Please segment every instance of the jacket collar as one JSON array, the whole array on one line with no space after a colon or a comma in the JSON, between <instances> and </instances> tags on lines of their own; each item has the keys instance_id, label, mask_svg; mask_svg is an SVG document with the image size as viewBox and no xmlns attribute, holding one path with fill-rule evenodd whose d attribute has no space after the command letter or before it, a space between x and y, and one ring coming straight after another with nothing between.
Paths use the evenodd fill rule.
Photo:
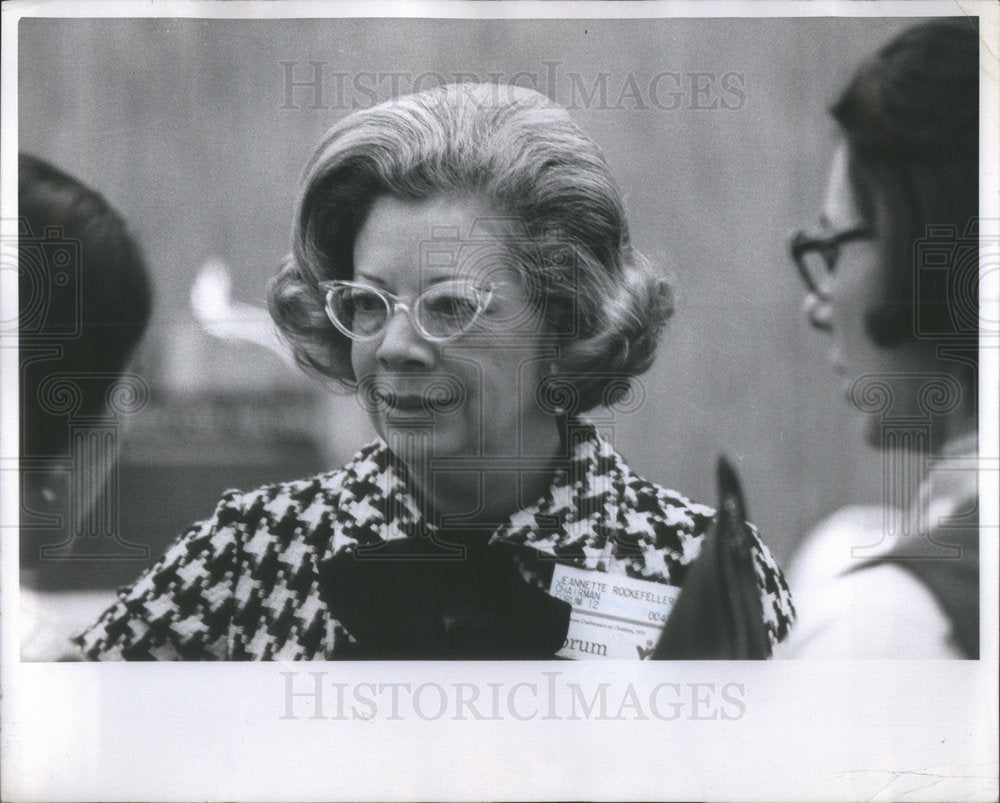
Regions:
<instances>
[{"instance_id":1,"label":"jacket collar","mask_svg":"<svg viewBox=\"0 0 1000 803\"><path fill-rule=\"evenodd\" d=\"M611 547L610 533L615 531L621 511L625 482L631 472L609 443L600 437L591 423L582 419L569 422L566 430L570 456L567 466L556 471L546 492L535 503L515 512L493 532L491 540L524 545L545 553L600 559ZM357 544L368 544L436 532L438 528L428 521L408 483L405 469L381 440L362 450L346 467L331 547L334 553Z\"/></svg>"}]
</instances>

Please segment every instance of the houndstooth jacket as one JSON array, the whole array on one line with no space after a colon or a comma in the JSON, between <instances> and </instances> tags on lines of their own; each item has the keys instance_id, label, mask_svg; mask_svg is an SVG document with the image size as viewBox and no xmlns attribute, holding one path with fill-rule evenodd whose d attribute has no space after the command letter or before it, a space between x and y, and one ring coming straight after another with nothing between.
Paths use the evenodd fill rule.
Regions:
<instances>
[{"instance_id":1,"label":"houndstooth jacket","mask_svg":"<svg viewBox=\"0 0 1000 803\"><path fill-rule=\"evenodd\" d=\"M107 660L320 660L344 657L355 639L333 615L324 590L324 568L343 551L395 539L414 538L433 530L407 486L405 474L384 443L378 441L361 450L344 468L308 479L266 486L248 493L226 491L211 518L192 526L130 587L118 591L118 600L93 625L75 639L87 658ZM511 515L492 535L491 543L500 541L564 564L679 586L700 548L715 511L638 477L591 425L578 425L568 468L557 471L547 492L534 504ZM766 626L772 645L784 639L794 615L789 592L779 568L754 531L756 567ZM544 574L521 562L522 576L544 586Z\"/></svg>"}]
</instances>

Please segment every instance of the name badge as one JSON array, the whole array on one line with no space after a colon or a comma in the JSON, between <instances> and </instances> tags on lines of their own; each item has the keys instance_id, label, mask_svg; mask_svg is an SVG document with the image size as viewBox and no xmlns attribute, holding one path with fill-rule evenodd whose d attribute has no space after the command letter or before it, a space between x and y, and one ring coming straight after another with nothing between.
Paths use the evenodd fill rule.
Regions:
<instances>
[{"instance_id":1,"label":"name badge","mask_svg":"<svg viewBox=\"0 0 1000 803\"><path fill-rule=\"evenodd\" d=\"M640 580L621 575L592 571L556 564L548 593L571 604L570 624L563 647L555 654L559 657L574 659L608 658L613 659L647 659L654 650L666 620L681 589L656 582Z\"/></svg>"}]
</instances>

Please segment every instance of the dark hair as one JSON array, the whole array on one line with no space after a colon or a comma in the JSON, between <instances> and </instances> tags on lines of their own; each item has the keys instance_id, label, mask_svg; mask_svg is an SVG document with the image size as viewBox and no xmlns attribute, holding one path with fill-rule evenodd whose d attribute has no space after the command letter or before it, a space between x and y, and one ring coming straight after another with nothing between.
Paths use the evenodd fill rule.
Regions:
<instances>
[{"instance_id":1,"label":"dark hair","mask_svg":"<svg viewBox=\"0 0 1000 803\"><path fill-rule=\"evenodd\" d=\"M978 266L968 259L946 271L924 271L916 281L921 266L915 261L915 243L928 235L928 225L953 231L957 239L966 235L978 211L979 36L975 19L963 17L939 19L907 29L861 66L831 111L847 138L851 177L859 207L874 226L882 244L885 294L867 314L867 331L876 344L887 347L955 328L954 304L978 310ZM955 270L974 271L971 276L956 277ZM975 323L966 334L975 339Z\"/></svg>"},{"instance_id":2,"label":"dark hair","mask_svg":"<svg viewBox=\"0 0 1000 803\"><path fill-rule=\"evenodd\" d=\"M622 380L642 373L651 365L660 331L672 310L669 287L631 246L622 199L603 154L561 107L539 93L525 88L490 84L452 84L397 99L350 115L331 128L307 165L295 219L293 252L270 285L269 310L302 366L351 387L355 381L350 360L350 341L338 333L326 319L320 281L353 276L353 242L374 201L382 195L412 200L459 194L483 200L499 215L511 220L524 238L508 238L505 248L517 254L513 262L527 287L546 289L538 304L550 332L564 336L554 365L569 387L576 413L613 400L615 390L623 391Z\"/></svg>"},{"instance_id":3,"label":"dark hair","mask_svg":"<svg viewBox=\"0 0 1000 803\"><path fill-rule=\"evenodd\" d=\"M99 415L105 407L106 391L122 372L150 317L151 287L142 254L123 221L102 196L74 178L36 157L20 154L18 170L19 214L18 265L22 422L21 450L24 456L50 456L64 454L68 447L66 427L57 415L46 412L38 397L40 387L47 377L68 372L88 377L77 383L80 415Z\"/></svg>"}]
</instances>

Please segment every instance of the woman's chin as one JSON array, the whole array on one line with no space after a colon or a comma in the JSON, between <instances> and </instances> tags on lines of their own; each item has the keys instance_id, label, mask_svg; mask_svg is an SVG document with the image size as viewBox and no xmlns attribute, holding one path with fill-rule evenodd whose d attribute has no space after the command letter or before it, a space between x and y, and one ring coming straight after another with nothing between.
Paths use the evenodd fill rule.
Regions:
<instances>
[{"instance_id":1,"label":"woman's chin","mask_svg":"<svg viewBox=\"0 0 1000 803\"><path fill-rule=\"evenodd\" d=\"M474 441L445 423L426 416L418 417L404 414L386 416L376 428L382 438L393 450L405 449L421 459L446 458L458 459L475 457L478 453Z\"/></svg>"},{"instance_id":2,"label":"woman's chin","mask_svg":"<svg viewBox=\"0 0 1000 803\"><path fill-rule=\"evenodd\" d=\"M414 408L388 408L382 415L386 428L399 430L408 429L434 429L434 416L424 409Z\"/></svg>"}]
</instances>

